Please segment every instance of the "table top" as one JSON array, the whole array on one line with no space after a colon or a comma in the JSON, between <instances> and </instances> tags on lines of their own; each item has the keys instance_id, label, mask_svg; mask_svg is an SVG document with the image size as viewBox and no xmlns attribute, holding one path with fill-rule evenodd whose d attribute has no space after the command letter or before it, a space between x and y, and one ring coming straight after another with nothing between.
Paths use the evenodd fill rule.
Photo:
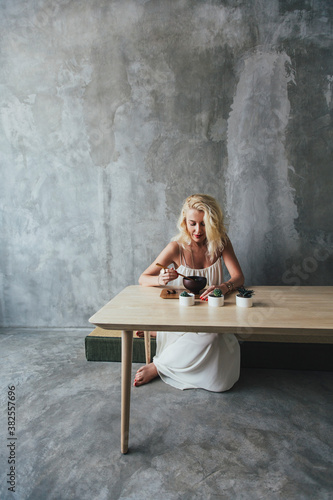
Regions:
<instances>
[{"instance_id":1,"label":"table top","mask_svg":"<svg viewBox=\"0 0 333 500\"><path fill-rule=\"evenodd\" d=\"M241 308L236 306L236 292L226 296L224 306L217 308L208 306L208 303L197 299L194 306L188 307L180 306L177 299L167 300L160 297L162 287L145 287L136 285L127 287L116 296L89 319L91 323L104 329L117 330L179 331L213 332L247 334L288 334L295 333L317 335L327 334L333 336L333 286L325 286L321 287L313 286L306 287L290 286L257 286L251 287L255 292L252 308Z\"/></svg>"}]
</instances>

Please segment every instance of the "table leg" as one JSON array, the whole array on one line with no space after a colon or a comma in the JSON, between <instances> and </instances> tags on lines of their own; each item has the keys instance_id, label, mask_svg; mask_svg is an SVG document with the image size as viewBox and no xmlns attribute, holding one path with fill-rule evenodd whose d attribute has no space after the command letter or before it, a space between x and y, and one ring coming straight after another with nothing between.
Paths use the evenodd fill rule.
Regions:
<instances>
[{"instance_id":1,"label":"table leg","mask_svg":"<svg viewBox=\"0 0 333 500\"><path fill-rule=\"evenodd\" d=\"M146 364L149 364L151 360L151 356L150 341L150 332L148 331L144 331L144 335L145 351Z\"/></svg>"},{"instance_id":2,"label":"table leg","mask_svg":"<svg viewBox=\"0 0 333 500\"><path fill-rule=\"evenodd\" d=\"M122 376L121 403L121 451L124 455L128 450L129 433L130 413L131 378L132 360L133 336L133 331L122 331L122 361L121 372Z\"/></svg>"}]
</instances>

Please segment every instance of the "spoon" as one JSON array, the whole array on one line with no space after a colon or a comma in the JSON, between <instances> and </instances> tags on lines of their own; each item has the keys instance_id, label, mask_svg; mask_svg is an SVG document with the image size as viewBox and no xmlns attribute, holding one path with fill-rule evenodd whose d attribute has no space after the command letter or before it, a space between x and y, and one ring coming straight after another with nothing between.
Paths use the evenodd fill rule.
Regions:
<instances>
[{"instance_id":1,"label":"spoon","mask_svg":"<svg viewBox=\"0 0 333 500\"><path fill-rule=\"evenodd\" d=\"M175 272L179 273L177 274L187 279L189 279L195 281L196 281L196 279L192 277L186 276L182 274L177 271ZM168 269L169 268L165 267L162 265L158 263L156 263L156 265L164 269Z\"/></svg>"}]
</instances>

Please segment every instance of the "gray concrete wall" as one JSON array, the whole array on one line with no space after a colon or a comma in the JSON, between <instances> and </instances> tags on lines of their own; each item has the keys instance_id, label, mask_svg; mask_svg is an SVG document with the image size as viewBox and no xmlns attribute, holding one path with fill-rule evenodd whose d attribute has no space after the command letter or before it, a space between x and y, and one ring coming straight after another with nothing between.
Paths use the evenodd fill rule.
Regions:
<instances>
[{"instance_id":1,"label":"gray concrete wall","mask_svg":"<svg viewBox=\"0 0 333 500\"><path fill-rule=\"evenodd\" d=\"M197 0L2 0L0 4L1 47L0 57L1 119L0 123L1 179L0 192L1 214L0 280L1 326L89 326L86 319L125 285L137 283L138 276L175 233L175 224L183 198L194 192L206 192L216 197L224 208L231 238L245 273L247 285L272 284L332 285L332 94L333 76L332 53L332 1L258 0L201 1Z\"/></svg>"}]
</instances>

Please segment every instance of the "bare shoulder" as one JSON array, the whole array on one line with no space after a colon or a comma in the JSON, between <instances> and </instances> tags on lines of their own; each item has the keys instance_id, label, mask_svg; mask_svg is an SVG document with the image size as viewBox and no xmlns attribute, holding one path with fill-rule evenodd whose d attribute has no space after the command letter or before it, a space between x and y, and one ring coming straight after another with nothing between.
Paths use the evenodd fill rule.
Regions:
<instances>
[{"instance_id":1,"label":"bare shoulder","mask_svg":"<svg viewBox=\"0 0 333 500\"><path fill-rule=\"evenodd\" d=\"M178 243L173 241L167 244L167 245L158 256L154 262L153 265L157 262L166 267L167 267L173 263L175 264L178 260L179 250Z\"/></svg>"},{"instance_id":2,"label":"bare shoulder","mask_svg":"<svg viewBox=\"0 0 333 500\"><path fill-rule=\"evenodd\" d=\"M170 251L169 252L175 255L179 253L179 245L177 241L172 241L170 242L169 242L166 248Z\"/></svg>"},{"instance_id":3,"label":"bare shoulder","mask_svg":"<svg viewBox=\"0 0 333 500\"><path fill-rule=\"evenodd\" d=\"M174 262L178 260L179 252L179 245L177 241L172 241L168 243L168 244L165 248L165 250L169 257Z\"/></svg>"}]
</instances>

